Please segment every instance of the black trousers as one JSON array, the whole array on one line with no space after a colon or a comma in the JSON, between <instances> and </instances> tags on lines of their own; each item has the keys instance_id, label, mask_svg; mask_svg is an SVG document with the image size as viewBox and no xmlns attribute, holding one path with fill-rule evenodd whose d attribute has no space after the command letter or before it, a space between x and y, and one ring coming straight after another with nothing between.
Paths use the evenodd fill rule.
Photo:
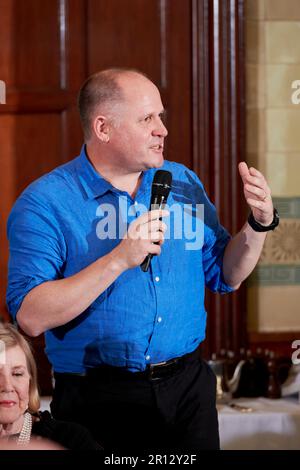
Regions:
<instances>
[{"instance_id":1,"label":"black trousers","mask_svg":"<svg viewBox=\"0 0 300 470\"><path fill-rule=\"evenodd\" d=\"M116 373L116 368L106 366L95 370L96 372L87 376L78 376L70 374L55 374L56 383L51 408L53 416L58 419L80 422L87 426L106 451L129 452L191 451L219 449L218 423L215 399L216 393L216 378L207 363L199 358L192 358L172 376L160 379L151 380L130 372Z\"/></svg>"}]
</instances>

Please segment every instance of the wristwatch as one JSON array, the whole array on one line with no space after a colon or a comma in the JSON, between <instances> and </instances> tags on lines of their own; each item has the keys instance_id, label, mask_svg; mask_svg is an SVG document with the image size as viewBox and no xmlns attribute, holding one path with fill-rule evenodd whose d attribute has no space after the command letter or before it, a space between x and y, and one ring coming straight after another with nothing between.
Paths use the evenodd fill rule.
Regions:
<instances>
[{"instance_id":1,"label":"wristwatch","mask_svg":"<svg viewBox=\"0 0 300 470\"><path fill-rule=\"evenodd\" d=\"M264 232L268 231L273 230L278 226L279 222L279 215L275 207L274 209L273 216L273 220L270 225L266 226L262 225L258 222L255 219L251 210L248 220L249 225L251 226L254 231L260 232Z\"/></svg>"}]
</instances>

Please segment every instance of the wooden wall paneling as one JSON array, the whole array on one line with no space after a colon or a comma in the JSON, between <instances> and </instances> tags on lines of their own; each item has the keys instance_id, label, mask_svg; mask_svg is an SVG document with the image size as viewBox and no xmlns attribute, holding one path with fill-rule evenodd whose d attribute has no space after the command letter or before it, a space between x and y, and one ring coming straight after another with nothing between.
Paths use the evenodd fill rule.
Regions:
<instances>
[{"instance_id":1,"label":"wooden wall paneling","mask_svg":"<svg viewBox=\"0 0 300 470\"><path fill-rule=\"evenodd\" d=\"M211 81L211 59L210 55L212 47L211 44L211 21L210 23L211 12L209 6L210 0L202 0L204 1L192 0L192 40L193 42L192 53L193 99L193 168L199 176L203 183L208 195L213 196L210 176L213 169L213 155L211 147L211 117L213 113L211 104L212 100ZM207 320L206 339L201 348L203 356L207 358L217 349L216 344L216 337L221 326L217 324L218 318L215 314L215 306L216 300L215 296L206 291L206 309L208 313Z\"/></svg>"},{"instance_id":2,"label":"wooden wall paneling","mask_svg":"<svg viewBox=\"0 0 300 470\"><path fill-rule=\"evenodd\" d=\"M83 140L83 136L77 106L77 96L80 87L88 75L87 30L87 15L88 5L86 0L60 0L60 20L61 42L60 66L61 72L61 89L65 90L65 93L68 98L67 103L61 115L62 162L70 160L79 153Z\"/></svg>"},{"instance_id":3,"label":"wooden wall paneling","mask_svg":"<svg viewBox=\"0 0 300 470\"><path fill-rule=\"evenodd\" d=\"M0 51L0 72L1 80L3 80L7 83L12 82L12 78L14 74L13 63L12 58L14 54L15 50L14 35L13 29L14 13L14 6L13 2L5 0L0 0L0 45L1 43Z\"/></svg>"},{"instance_id":4,"label":"wooden wall paneling","mask_svg":"<svg viewBox=\"0 0 300 470\"><path fill-rule=\"evenodd\" d=\"M124 0L120 2L116 0L87 0L87 27L88 75L97 71L112 67L126 67L140 70L149 76L159 87L162 93L162 99L167 110L166 123L168 128L168 120L166 74L166 0ZM166 141L166 155L168 143Z\"/></svg>"},{"instance_id":5,"label":"wooden wall paneling","mask_svg":"<svg viewBox=\"0 0 300 470\"><path fill-rule=\"evenodd\" d=\"M61 84L61 88L68 90L77 96L78 91L84 79L87 78L88 70L88 53L87 49L88 45L87 36L87 28L88 30L87 20L88 2L85 0L60 0L61 4L65 4L60 7L61 13L61 42L65 41L65 54L61 53L61 67L63 67L63 63L65 63L65 79ZM63 32L63 28L65 28L65 32Z\"/></svg>"},{"instance_id":6,"label":"wooden wall paneling","mask_svg":"<svg viewBox=\"0 0 300 470\"><path fill-rule=\"evenodd\" d=\"M17 192L19 193L28 186L31 182L52 169L61 163L61 157L60 138L61 134L60 121L60 114L56 112L52 113L16 114L15 120L18 131L18 135L17 144L15 148L15 172L16 176L15 180Z\"/></svg>"},{"instance_id":7,"label":"wooden wall paneling","mask_svg":"<svg viewBox=\"0 0 300 470\"><path fill-rule=\"evenodd\" d=\"M244 160L245 136L244 110L245 106L244 89L244 19L243 14L244 2L240 0L219 2L219 17L221 21L223 32L220 36L220 45L222 49L222 58L219 63L223 70L223 75L220 71L221 81L220 97L224 97L221 114L222 118L222 143L223 155L221 155L220 184L221 192L219 196L220 212L224 224L233 235L244 225L248 211L243 194L242 182L238 172L237 163ZM241 346L245 347L247 342L246 293L246 284L244 283L236 294L223 298L227 304L225 323L229 326L226 332L225 347L237 351Z\"/></svg>"},{"instance_id":8,"label":"wooden wall paneling","mask_svg":"<svg viewBox=\"0 0 300 470\"><path fill-rule=\"evenodd\" d=\"M164 93L165 106L167 110L167 122L169 133L167 140L166 154L166 158L172 161L180 162L191 168L193 167L192 154L193 143L192 138L192 76L191 72L192 68L192 39L191 30L192 18L191 1L182 2L181 0L161 0L161 43L162 47L161 52L161 87Z\"/></svg>"},{"instance_id":9,"label":"wooden wall paneling","mask_svg":"<svg viewBox=\"0 0 300 470\"><path fill-rule=\"evenodd\" d=\"M210 177L209 179L211 165L210 158L210 92L210 62L209 58L210 48L209 0L204 0L200 2L197 0L192 0L192 79L193 107L192 111L193 115L193 126L192 130L193 146L193 169L200 177L208 193L210 193Z\"/></svg>"},{"instance_id":10,"label":"wooden wall paneling","mask_svg":"<svg viewBox=\"0 0 300 470\"><path fill-rule=\"evenodd\" d=\"M0 317L8 318L5 306L5 301L7 278L8 248L8 244L6 234L6 221L14 200L15 176L14 155L11 143L15 137L16 134L14 116L2 114L0 117L0 183L1 190L0 205L0 248Z\"/></svg>"},{"instance_id":11,"label":"wooden wall paneling","mask_svg":"<svg viewBox=\"0 0 300 470\"><path fill-rule=\"evenodd\" d=\"M8 246L6 235L6 221L15 196L15 176L14 155L12 143L15 139L16 135L15 121L13 116L6 112L6 105L0 104L0 124L0 181L1 190L0 207L0 270L0 316L7 318L7 312L5 306L5 297L7 278ZM0 18L0 79L5 81L6 85L13 82L15 72L12 58L15 51L14 32L13 28L14 14L15 11L13 2L0 0L0 9L1 13Z\"/></svg>"},{"instance_id":12,"label":"wooden wall paneling","mask_svg":"<svg viewBox=\"0 0 300 470\"><path fill-rule=\"evenodd\" d=\"M191 166L192 131L191 108L191 19L190 0L183 2L179 0L124 0L120 2L116 0L106 1L88 0L88 68L89 74L108 67L125 67L136 68L147 74L160 88L164 105L166 109L166 124L170 135L166 141L165 155L168 159L181 162Z\"/></svg>"},{"instance_id":13,"label":"wooden wall paneling","mask_svg":"<svg viewBox=\"0 0 300 470\"><path fill-rule=\"evenodd\" d=\"M88 0L88 16L87 20L88 28L87 32L88 38L88 74L93 73L99 70L111 67L123 67L138 68L148 75L157 83L160 78L160 53L161 49L160 36L160 11L159 0L125 0L121 2L117 0Z\"/></svg>"},{"instance_id":14,"label":"wooden wall paneling","mask_svg":"<svg viewBox=\"0 0 300 470\"><path fill-rule=\"evenodd\" d=\"M193 157L195 169L203 180L208 193L217 208L222 223L233 235L241 228L246 218L245 205L243 204L242 187L236 164L244 158L244 132L243 111L244 107L243 72L243 55L244 51L243 34L243 0L223 1L217 0L200 2L196 0L192 2L193 10L193 43L194 107L193 111L194 125L193 130L194 148ZM208 313L207 339L202 350L206 356L223 348L237 351L247 341L245 299L245 287L243 284L237 293L223 296L207 293L206 305Z\"/></svg>"},{"instance_id":15,"label":"wooden wall paneling","mask_svg":"<svg viewBox=\"0 0 300 470\"><path fill-rule=\"evenodd\" d=\"M14 0L14 13L13 17L14 25L14 33L16 41L16 47L14 57L14 65L15 69L14 86L19 89L32 89L36 90L41 89L58 88L60 84L60 63L59 59L60 51L60 40L58 16L59 6L59 0Z\"/></svg>"},{"instance_id":16,"label":"wooden wall paneling","mask_svg":"<svg viewBox=\"0 0 300 470\"><path fill-rule=\"evenodd\" d=\"M215 0L212 5L213 43L213 52L214 64L212 68L213 74L214 121L212 125L213 133L210 138L214 146L214 167L212 185L214 189L214 199L219 212L220 218L225 227L233 234L240 230L246 219L246 214L241 180L237 168L238 162L244 160L244 144L243 137L244 133L243 110L244 102L243 89L237 87L244 82L243 71L244 65L242 60L244 51L243 36L243 2L238 0L225 2ZM237 350L246 343L246 321L245 298L246 287L244 283L236 294L216 298L216 314L219 325L216 346L217 351L221 348Z\"/></svg>"},{"instance_id":17,"label":"wooden wall paneling","mask_svg":"<svg viewBox=\"0 0 300 470\"><path fill-rule=\"evenodd\" d=\"M240 230L247 217L249 210L244 198L242 182L237 169L237 163L241 161L245 160L246 138L246 122L245 118L246 112L245 69L245 0L234 0L236 15L231 15L230 32L234 46L234 55L232 56L230 65L233 77L231 84L232 107L236 111L230 115L232 119L232 126L235 130L233 137L233 154L234 158L231 168L231 180L237 179L237 184L232 187L232 200L234 203L232 210L232 228L235 233ZM247 303L246 299L247 291L247 285L245 282L242 287L236 295L232 308L233 314L233 348L236 352L240 347L244 347L248 345L249 340L247 328ZM235 36L233 30L237 31Z\"/></svg>"},{"instance_id":18,"label":"wooden wall paneling","mask_svg":"<svg viewBox=\"0 0 300 470\"><path fill-rule=\"evenodd\" d=\"M214 172L212 176L212 183L214 194L214 201L218 209L220 219L227 229L231 230L231 221L230 212L232 208L231 193L228 166L232 165L229 160L232 151L231 130L229 112L234 112L230 105L230 82L232 79L230 67L230 56L233 52L228 29L228 2L215 1L213 5L212 15L213 27L213 82L214 98L213 102L214 110L214 122L212 122L212 140L214 147ZM231 347L232 339L232 313L231 306L233 302L232 296L221 297L217 296L215 300L215 312L217 324L216 333L216 350L224 346L226 350Z\"/></svg>"}]
</instances>

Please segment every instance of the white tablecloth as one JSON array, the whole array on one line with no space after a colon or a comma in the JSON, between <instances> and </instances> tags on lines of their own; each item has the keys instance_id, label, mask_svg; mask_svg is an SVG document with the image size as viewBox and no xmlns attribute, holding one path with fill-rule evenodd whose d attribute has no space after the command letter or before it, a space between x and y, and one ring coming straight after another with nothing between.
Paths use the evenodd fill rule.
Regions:
<instances>
[{"instance_id":1,"label":"white tablecloth","mask_svg":"<svg viewBox=\"0 0 300 470\"><path fill-rule=\"evenodd\" d=\"M225 450L272 450L276 449L285 450L300 450L300 404L297 400L283 399L277 399L255 398L253 399L238 399L231 402L240 406L251 408L252 411L242 411L237 408L233 408L227 405L218 405L219 424L221 448Z\"/></svg>"},{"instance_id":2,"label":"white tablecloth","mask_svg":"<svg viewBox=\"0 0 300 470\"><path fill-rule=\"evenodd\" d=\"M256 399L237 399L230 402L242 406L252 408L251 412L242 411L236 408L232 408L227 405L218 405L219 427L220 433L221 449L228 450L270 450L274 449L283 450L300 450L300 403L295 400L284 399L272 400L264 398L258 398ZM49 410L51 397L42 397L41 402L41 410Z\"/></svg>"}]
</instances>

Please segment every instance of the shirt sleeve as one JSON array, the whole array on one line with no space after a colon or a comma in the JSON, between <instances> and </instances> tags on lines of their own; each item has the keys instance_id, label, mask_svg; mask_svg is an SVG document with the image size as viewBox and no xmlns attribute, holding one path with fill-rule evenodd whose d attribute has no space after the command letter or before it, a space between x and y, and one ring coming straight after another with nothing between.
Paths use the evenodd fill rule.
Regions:
<instances>
[{"instance_id":1,"label":"shirt sleeve","mask_svg":"<svg viewBox=\"0 0 300 470\"><path fill-rule=\"evenodd\" d=\"M204 205L204 211L203 215L204 219L204 240L202 248L202 259L205 282L205 285L214 292L225 293L235 290L225 282L222 269L224 252L227 245L231 237L226 229L220 223L218 219L216 208L209 199L206 193L202 183L196 174L193 171L185 169L185 180L189 183L178 189L185 193L186 198L184 202L190 202Z\"/></svg>"},{"instance_id":2,"label":"shirt sleeve","mask_svg":"<svg viewBox=\"0 0 300 470\"><path fill-rule=\"evenodd\" d=\"M215 206L210 201L204 189L203 188L204 198L204 234L203 257L203 266L205 277L205 283L208 288L214 292L225 293L235 291L232 287L225 282L222 268L225 249L231 237L226 229L219 222Z\"/></svg>"},{"instance_id":3,"label":"shirt sleeve","mask_svg":"<svg viewBox=\"0 0 300 470\"><path fill-rule=\"evenodd\" d=\"M7 227L7 234L9 242L10 253L8 267L8 280L7 295L6 299L8 308L11 315L15 319L18 311L25 296L35 287L46 281L55 280L61 278L61 269L63 265L65 257L65 243L53 210L46 204L45 196L37 194L27 193L23 193L14 205L9 217Z\"/></svg>"}]
</instances>

